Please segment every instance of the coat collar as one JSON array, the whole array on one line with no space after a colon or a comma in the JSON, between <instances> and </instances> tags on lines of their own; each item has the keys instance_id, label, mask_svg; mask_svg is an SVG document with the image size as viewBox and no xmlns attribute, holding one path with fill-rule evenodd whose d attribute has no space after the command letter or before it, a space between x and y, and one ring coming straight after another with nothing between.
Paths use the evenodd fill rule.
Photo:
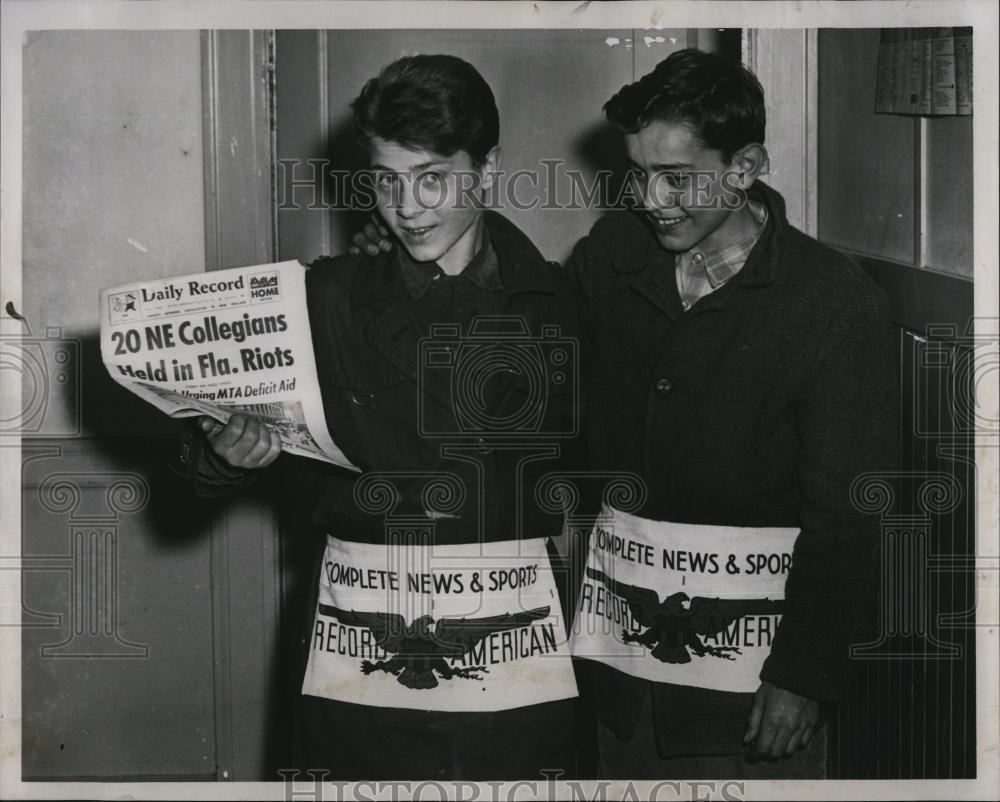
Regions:
<instances>
[{"instance_id":1,"label":"coat collar","mask_svg":"<svg viewBox=\"0 0 1000 802\"><path fill-rule=\"evenodd\" d=\"M780 245L786 232L790 227L787 220L784 201L780 194L758 179L749 190L749 196L768 210L768 222L749 258L737 277L739 286L764 286L773 282L781 272L781 266L778 258ZM633 214L636 223L634 227L637 237L641 238L644 246L622 251L612 268L619 273L638 273L650 266L650 253L657 251L668 254L659 246L654 234L638 214ZM670 264L673 268L673 256L670 254ZM767 251L767 258L760 257ZM659 264L662 259L653 263Z\"/></svg>"},{"instance_id":2,"label":"coat collar","mask_svg":"<svg viewBox=\"0 0 1000 802\"><path fill-rule=\"evenodd\" d=\"M655 236L639 215L633 214L632 226L638 245L620 253L613 266L614 271L621 274L635 274L631 286L648 299L672 320L678 319L684 312L676 286L675 269L675 255L661 248ZM780 194L759 180L749 190L750 197L764 206L768 213L767 223L745 264L732 281L699 304L702 309L721 307L725 304L735 287L762 287L772 284L784 270L780 257L780 245L789 227L786 216L784 202Z\"/></svg>"},{"instance_id":3,"label":"coat collar","mask_svg":"<svg viewBox=\"0 0 1000 802\"><path fill-rule=\"evenodd\" d=\"M364 336L373 349L411 380L420 383L419 340L424 334L416 318L413 301L406 288L398 261L393 254L381 253L375 257L362 256L355 272L351 294L352 313ZM556 294L557 288L552 273L541 254L525 234L499 214L487 210L485 217L488 233L499 263L501 286L496 292L505 299L507 308L513 304L516 296L526 293ZM434 386L422 386L423 391L446 406L453 400Z\"/></svg>"},{"instance_id":4,"label":"coat collar","mask_svg":"<svg viewBox=\"0 0 1000 802\"><path fill-rule=\"evenodd\" d=\"M487 209L483 214L488 235L499 261L501 292L507 295L535 292L555 294L556 286L544 258L531 241L520 229L500 214ZM375 257L360 256L361 262L353 283L351 302L353 312L374 304L390 303L407 294L397 259L391 254L381 253Z\"/></svg>"},{"instance_id":5,"label":"coat collar","mask_svg":"<svg viewBox=\"0 0 1000 802\"><path fill-rule=\"evenodd\" d=\"M413 300L420 300L436 279L466 281L482 289L490 291L498 291L502 287L498 258L487 231L484 235L481 247L472 260L458 276L448 277L436 262L416 262L404 248L394 248L392 253L398 264L407 293Z\"/></svg>"}]
</instances>

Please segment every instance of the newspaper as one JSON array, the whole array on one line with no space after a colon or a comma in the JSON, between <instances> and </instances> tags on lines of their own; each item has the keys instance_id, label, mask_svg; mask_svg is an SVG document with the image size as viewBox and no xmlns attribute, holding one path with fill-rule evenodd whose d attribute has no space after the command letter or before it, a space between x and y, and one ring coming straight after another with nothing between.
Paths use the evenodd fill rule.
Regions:
<instances>
[{"instance_id":1,"label":"newspaper","mask_svg":"<svg viewBox=\"0 0 1000 802\"><path fill-rule=\"evenodd\" d=\"M173 418L205 415L225 424L234 412L254 416L281 436L283 450L358 471L333 441L327 429L317 377L306 302L305 269L298 261L283 262L173 277L115 287L101 292L101 348L103 361L113 379Z\"/></svg>"}]
</instances>

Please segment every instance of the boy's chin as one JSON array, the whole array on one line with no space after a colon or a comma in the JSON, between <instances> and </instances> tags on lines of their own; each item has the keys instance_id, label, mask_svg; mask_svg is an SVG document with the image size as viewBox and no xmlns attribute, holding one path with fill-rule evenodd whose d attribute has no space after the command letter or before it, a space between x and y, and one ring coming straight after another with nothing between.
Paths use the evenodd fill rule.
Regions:
<instances>
[{"instance_id":1,"label":"boy's chin","mask_svg":"<svg viewBox=\"0 0 1000 802\"><path fill-rule=\"evenodd\" d=\"M428 243L420 244L416 244L408 243L404 241L402 245L412 260L418 262L436 262L443 254L446 250L437 245Z\"/></svg>"},{"instance_id":2,"label":"boy's chin","mask_svg":"<svg viewBox=\"0 0 1000 802\"><path fill-rule=\"evenodd\" d=\"M661 246L666 250L679 253L689 250L697 244L697 237L693 236L689 233L686 235L676 235L667 233L653 232Z\"/></svg>"}]
</instances>

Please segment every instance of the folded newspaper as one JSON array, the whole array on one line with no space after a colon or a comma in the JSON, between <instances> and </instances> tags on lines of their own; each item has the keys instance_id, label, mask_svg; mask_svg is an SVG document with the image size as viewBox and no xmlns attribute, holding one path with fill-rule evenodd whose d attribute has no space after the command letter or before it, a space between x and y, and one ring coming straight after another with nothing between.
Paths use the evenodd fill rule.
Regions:
<instances>
[{"instance_id":1,"label":"folded newspaper","mask_svg":"<svg viewBox=\"0 0 1000 802\"><path fill-rule=\"evenodd\" d=\"M101 347L103 360L113 379L173 418L206 415L224 424L236 412L254 416L282 437L283 450L358 471L332 440L327 428L317 376L306 302L305 269L298 261L284 262L159 279L107 289L101 292Z\"/></svg>"}]
</instances>

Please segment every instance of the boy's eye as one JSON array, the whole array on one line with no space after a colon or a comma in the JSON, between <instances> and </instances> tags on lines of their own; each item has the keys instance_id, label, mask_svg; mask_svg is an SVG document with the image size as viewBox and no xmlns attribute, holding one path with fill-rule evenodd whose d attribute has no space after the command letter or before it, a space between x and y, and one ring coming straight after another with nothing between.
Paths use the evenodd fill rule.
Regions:
<instances>
[{"instance_id":1,"label":"boy's eye","mask_svg":"<svg viewBox=\"0 0 1000 802\"><path fill-rule=\"evenodd\" d=\"M661 175L668 185L675 188L679 188L687 185L689 181L689 175L678 173L663 173Z\"/></svg>"},{"instance_id":2,"label":"boy's eye","mask_svg":"<svg viewBox=\"0 0 1000 802\"><path fill-rule=\"evenodd\" d=\"M427 185L434 186L439 184L444 180L444 176L438 172L424 172L420 177L422 183Z\"/></svg>"},{"instance_id":3,"label":"boy's eye","mask_svg":"<svg viewBox=\"0 0 1000 802\"><path fill-rule=\"evenodd\" d=\"M398 179L396 174L388 172L381 172L377 174L377 183L379 187L388 189L395 185Z\"/></svg>"}]
</instances>

